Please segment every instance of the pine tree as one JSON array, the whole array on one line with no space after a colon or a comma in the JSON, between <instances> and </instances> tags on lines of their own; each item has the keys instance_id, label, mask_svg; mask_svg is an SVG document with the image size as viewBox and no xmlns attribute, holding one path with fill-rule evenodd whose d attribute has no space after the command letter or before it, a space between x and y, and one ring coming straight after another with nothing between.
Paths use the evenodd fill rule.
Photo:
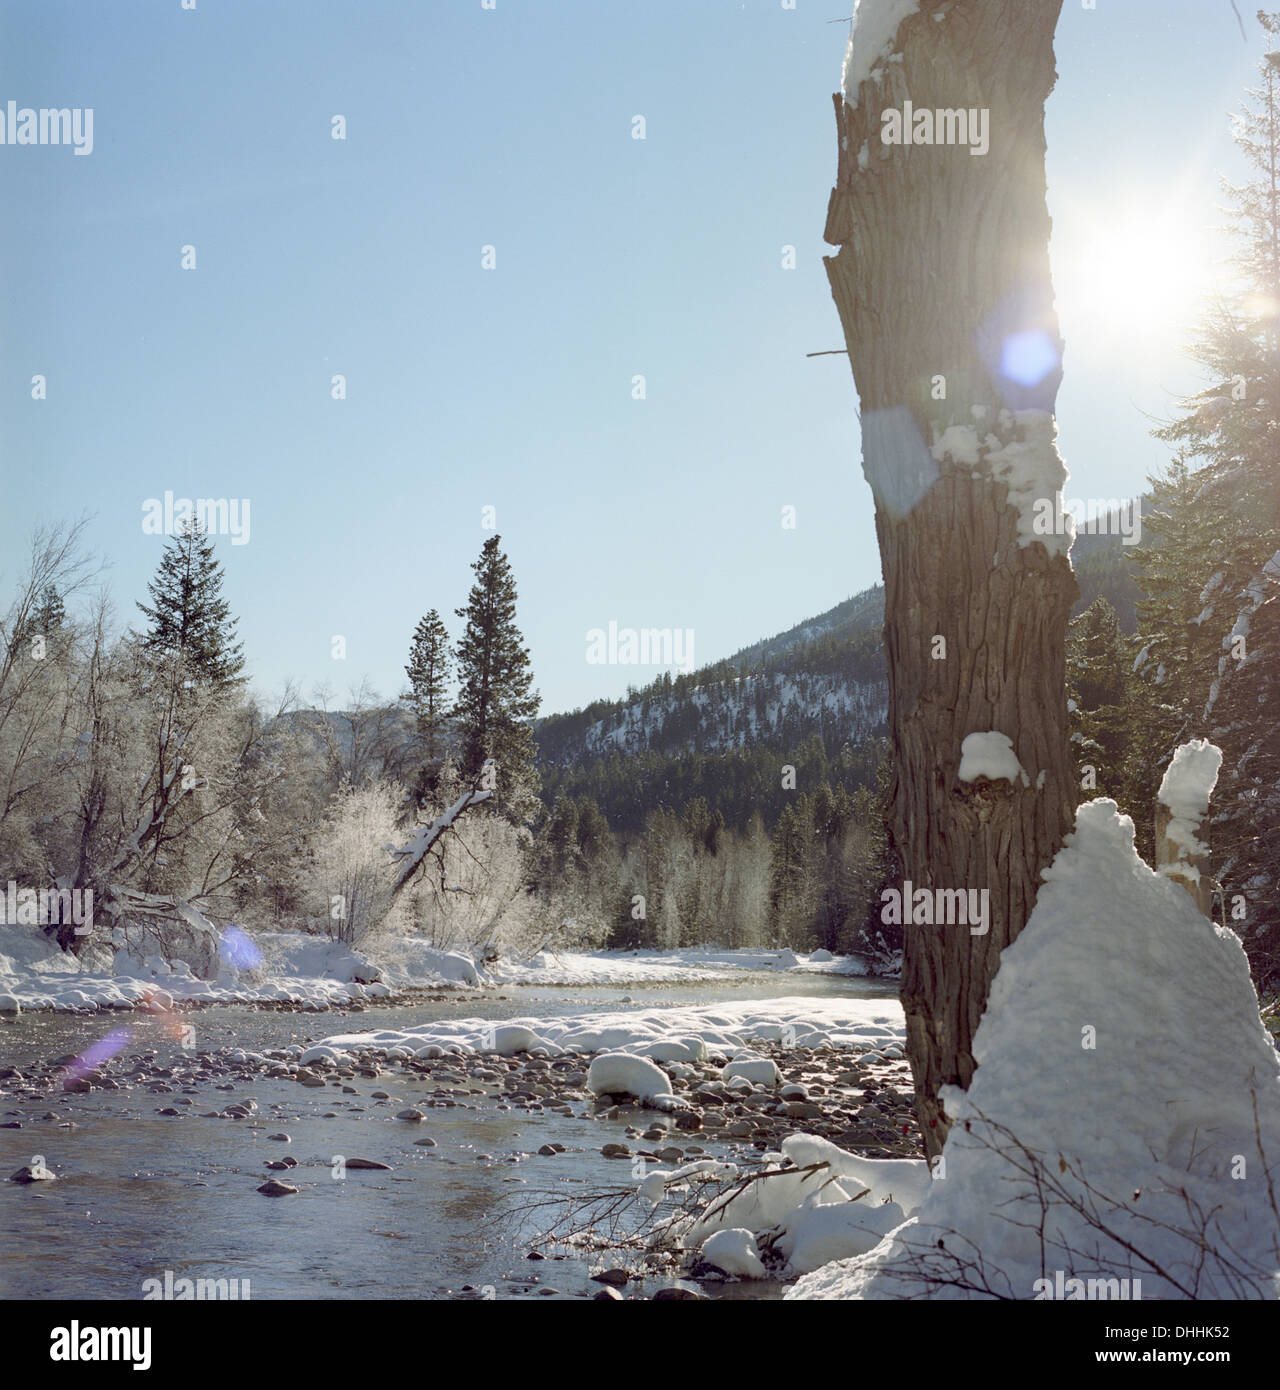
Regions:
<instances>
[{"instance_id":1,"label":"pine tree","mask_svg":"<svg viewBox=\"0 0 1280 1390\"><path fill-rule=\"evenodd\" d=\"M418 624L413 635L409 661L404 668L410 682L410 692L404 697L414 711L417 735L422 745L425 758L425 782L428 789L437 782L441 753L441 736L447 714L446 690L453 662L447 631L437 610L433 608Z\"/></svg>"},{"instance_id":2,"label":"pine tree","mask_svg":"<svg viewBox=\"0 0 1280 1390\"><path fill-rule=\"evenodd\" d=\"M235 641L236 620L231 619L229 605L222 596L223 572L210 540L194 521L167 542L156 577L148 585L153 605L136 604L150 620L150 628L143 636L143 647L152 654L182 662L186 678L196 684L222 689L244 683L239 674L243 667L242 645Z\"/></svg>"},{"instance_id":3,"label":"pine tree","mask_svg":"<svg viewBox=\"0 0 1280 1390\"><path fill-rule=\"evenodd\" d=\"M21 650L30 651L32 643L41 638L47 645L62 633L66 622L65 606L55 584L49 583L44 586L38 598L33 604L25 622L18 624L11 639L12 645Z\"/></svg>"},{"instance_id":4,"label":"pine tree","mask_svg":"<svg viewBox=\"0 0 1280 1390\"><path fill-rule=\"evenodd\" d=\"M1215 795L1210 837L1215 876L1222 887L1223 920L1242 936L1259 992L1275 994L1280 985L1280 720L1280 557L1279 553L1250 589L1251 604L1238 623L1210 699L1211 734L1225 755Z\"/></svg>"},{"instance_id":5,"label":"pine tree","mask_svg":"<svg viewBox=\"0 0 1280 1390\"><path fill-rule=\"evenodd\" d=\"M1280 867L1280 735L1273 711L1280 684L1280 632L1274 595L1280 560L1280 52L1271 51L1261 59L1261 85L1252 91L1232 133L1254 176L1228 190L1239 248L1234 259L1240 285L1208 318L1192 353L1209 374L1210 386L1184 404L1184 413L1156 434L1201 462L1193 474L1179 463L1163 505L1165 532L1141 579L1149 598L1139 609L1180 721L1172 742L1203 732L1222 748L1225 756L1213 802L1211 845L1214 872L1223 887L1225 917L1242 933L1259 986L1276 985L1280 950L1280 920L1273 905ZM1267 35L1280 35L1280 15L1257 13ZM1182 658L1176 667L1164 655L1169 649Z\"/></svg>"},{"instance_id":6,"label":"pine tree","mask_svg":"<svg viewBox=\"0 0 1280 1390\"><path fill-rule=\"evenodd\" d=\"M496 763L495 803L510 819L519 820L529 814L538 786L530 721L535 717L541 700L531 688L533 676L529 655L515 621L516 587L507 558L500 549L500 538L497 534L485 542L480 556L472 567L476 577L466 606L455 611L466 623L456 651L460 688L453 712L462 734L461 771L465 777L476 777L487 758Z\"/></svg>"}]
</instances>

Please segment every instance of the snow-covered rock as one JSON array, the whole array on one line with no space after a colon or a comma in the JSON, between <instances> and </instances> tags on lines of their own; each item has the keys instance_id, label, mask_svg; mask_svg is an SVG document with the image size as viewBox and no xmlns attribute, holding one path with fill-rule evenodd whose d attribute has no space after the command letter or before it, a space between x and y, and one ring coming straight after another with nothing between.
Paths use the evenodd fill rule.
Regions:
<instances>
[{"instance_id":1,"label":"snow-covered rock","mask_svg":"<svg viewBox=\"0 0 1280 1390\"><path fill-rule=\"evenodd\" d=\"M754 1233L745 1229L724 1229L710 1236L701 1246L701 1257L731 1277L749 1279L762 1279L770 1276L758 1254Z\"/></svg>"},{"instance_id":2,"label":"snow-covered rock","mask_svg":"<svg viewBox=\"0 0 1280 1390\"><path fill-rule=\"evenodd\" d=\"M661 1109L676 1109L687 1105L672 1094L668 1076L660 1068L643 1058L627 1053L605 1053L593 1058L588 1070L587 1087L595 1095L629 1095L647 1105Z\"/></svg>"},{"instance_id":3,"label":"snow-covered rock","mask_svg":"<svg viewBox=\"0 0 1280 1390\"><path fill-rule=\"evenodd\" d=\"M726 1083L735 1078L740 1078L750 1083L773 1087L779 1084L780 1074L776 1065L772 1059L755 1057L748 1057L729 1062L722 1070L722 1078Z\"/></svg>"}]
</instances>

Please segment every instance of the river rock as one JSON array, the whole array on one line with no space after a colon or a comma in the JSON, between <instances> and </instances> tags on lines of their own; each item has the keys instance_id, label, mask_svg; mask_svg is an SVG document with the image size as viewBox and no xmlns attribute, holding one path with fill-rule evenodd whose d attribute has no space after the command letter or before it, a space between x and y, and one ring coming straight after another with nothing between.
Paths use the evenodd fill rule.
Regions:
<instances>
[{"instance_id":1,"label":"river rock","mask_svg":"<svg viewBox=\"0 0 1280 1390\"><path fill-rule=\"evenodd\" d=\"M9 1181L21 1184L28 1184L41 1181L51 1181L56 1180L56 1175L44 1165L24 1165L9 1177Z\"/></svg>"},{"instance_id":2,"label":"river rock","mask_svg":"<svg viewBox=\"0 0 1280 1390\"><path fill-rule=\"evenodd\" d=\"M271 1197L280 1197L290 1195L295 1195L299 1192L298 1188L275 1179L271 1179L257 1188L258 1193Z\"/></svg>"},{"instance_id":3,"label":"river rock","mask_svg":"<svg viewBox=\"0 0 1280 1390\"><path fill-rule=\"evenodd\" d=\"M363 1158L350 1158L345 1160L346 1169L379 1170L392 1171L392 1166L382 1162Z\"/></svg>"},{"instance_id":4,"label":"river rock","mask_svg":"<svg viewBox=\"0 0 1280 1390\"><path fill-rule=\"evenodd\" d=\"M396 1117L398 1120L415 1123L424 1121L426 1117L424 1112L414 1107L410 1107L397 1113Z\"/></svg>"}]
</instances>

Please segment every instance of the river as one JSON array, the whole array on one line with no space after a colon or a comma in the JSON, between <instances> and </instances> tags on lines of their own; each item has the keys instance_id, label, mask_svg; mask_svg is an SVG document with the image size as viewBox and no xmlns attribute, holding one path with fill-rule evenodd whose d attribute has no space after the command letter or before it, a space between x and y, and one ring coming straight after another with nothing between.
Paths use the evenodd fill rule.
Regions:
<instances>
[{"instance_id":1,"label":"river","mask_svg":"<svg viewBox=\"0 0 1280 1390\"><path fill-rule=\"evenodd\" d=\"M601 1289L589 1273L629 1261L606 1254L527 1260L532 1218L494 1219L533 1189L572 1193L627 1184L629 1165L601 1157L603 1143L624 1140L635 1115L610 1121L579 1102L573 1115L502 1108L495 1095L460 1098L456 1106L427 1109L427 1122L414 1126L393 1118L401 1106L425 1105L433 1086L423 1078L388 1072L378 1081L356 1078L354 1098L263 1076L218 1090L219 1075L176 1094L154 1093L145 1086L77 1095L48 1092L37 1102L0 1094L0 1119L23 1127L0 1129L0 1168L4 1177L39 1157L58 1173L58 1182L0 1183L0 1296L25 1299L139 1299L151 1280L247 1280L251 1299L316 1299L590 1296ZM894 983L837 976L758 973L723 981L619 987L518 987L356 1012L282 1013L228 1005L183 1014L199 1050L239 1048L260 1052L347 1031L406 1027L442 1019L542 1017L794 995L893 997ZM151 1055L152 1067L171 1065L184 1054L165 1021L146 1014L26 1014L0 1029L0 1064L24 1068L83 1050L107 1033L125 1027L131 1036L117 1061ZM276 1175L301 1188L296 1197L272 1200L257 1194L266 1161L286 1153L299 1165ZM779 1298L779 1283L687 1284L716 1297ZM255 1099L259 1112L241 1123L201 1117L201 1112ZM334 1160L362 1156L391 1164L391 1171L356 1171ZM668 1273L630 1285L632 1295L678 1282ZM696 1136L709 1155L727 1156L728 1145L703 1134ZM566 1147L553 1158L536 1154L544 1143ZM178 1102L190 1107L175 1117L156 1113ZM393 1095L390 1103L369 1098L381 1086ZM287 1131L288 1144L267 1138Z\"/></svg>"}]
</instances>

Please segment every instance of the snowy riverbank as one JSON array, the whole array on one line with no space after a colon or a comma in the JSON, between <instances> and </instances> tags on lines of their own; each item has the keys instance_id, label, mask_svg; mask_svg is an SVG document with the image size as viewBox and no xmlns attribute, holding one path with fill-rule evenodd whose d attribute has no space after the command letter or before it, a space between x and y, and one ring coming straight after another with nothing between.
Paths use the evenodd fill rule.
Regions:
<instances>
[{"instance_id":1,"label":"snowy riverbank","mask_svg":"<svg viewBox=\"0 0 1280 1390\"><path fill-rule=\"evenodd\" d=\"M415 990L524 985L627 985L726 980L745 972L761 972L863 976L869 972L861 958L817 952L807 957L784 951L694 949L665 952L540 953L527 960L504 959L482 966L463 953L440 951L415 938L380 938L357 950L302 932L243 933L232 927L225 933L222 958L216 979L198 979L186 963L96 946L79 959L62 951L36 928L0 924L0 1014L26 1010L66 1011L230 1004L286 1005L318 1010L383 1003Z\"/></svg>"}]
</instances>

